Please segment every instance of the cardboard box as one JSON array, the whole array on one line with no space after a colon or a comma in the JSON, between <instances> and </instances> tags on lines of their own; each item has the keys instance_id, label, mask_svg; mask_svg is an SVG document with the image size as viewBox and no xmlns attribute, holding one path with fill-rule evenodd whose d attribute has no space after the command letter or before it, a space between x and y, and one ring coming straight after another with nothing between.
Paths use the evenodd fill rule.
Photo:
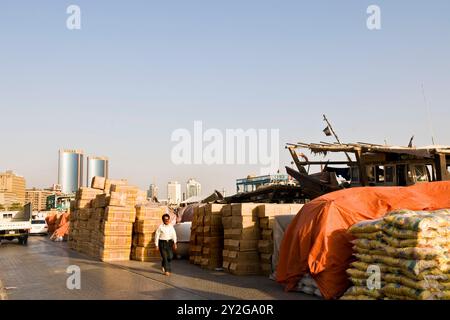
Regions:
<instances>
[{"instance_id":1,"label":"cardboard box","mask_svg":"<svg viewBox=\"0 0 450 320\"><path fill-rule=\"evenodd\" d=\"M92 200L77 200L76 203L76 209L86 209L91 208L91 204Z\"/></svg>"},{"instance_id":2,"label":"cardboard box","mask_svg":"<svg viewBox=\"0 0 450 320\"><path fill-rule=\"evenodd\" d=\"M105 193L110 193L111 189L111 185L113 184L118 185L127 185L128 183L126 179L118 180L106 179L105 182L105 190L104 188Z\"/></svg>"},{"instance_id":3,"label":"cardboard box","mask_svg":"<svg viewBox=\"0 0 450 320\"><path fill-rule=\"evenodd\" d=\"M226 259L231 262L235 262L241 264L241 263L246 264L259 264L259 255L258 251L243 251L245 252L237 251L229 251L227 256Z\"/></svg>"},{"instance_id":4,"label":"cardboard box","mask_svg":"<svg viewBox=\"0 0 450 320\"><path fill-rule=\"evenodd\" d=\"M124 193L111 191L110 196L107 198L108 202L108 206L110 206L125 207L127 204L127 194Z\"/></svg>"},{"instance_id":5,"label":"cardboard box","mask_svg":"<svg viewBox=\"0 0 450 320\"><path fill-rule=\"evenodd\" d=\"M150 234L146 233L146 234L141 233L137 234L138 242L138 246L145 247L156 247L155 244L155 232L154 232Z\"/></svg>"},{"instance_id":6,"label":"cardboard box","mask_svg":"<svg viewBox=\"0 0 450 320\"><path fill-rule=\"evenodd\" d=\"M231 204L231 212L232 216L253 216L257 217L258 213L258 209L257 211L258 204L254 203L239 203L237 204Z\"/></svg>"},{"instance_id":7,"label":"cardboard box","mask_svg":"<svg viewBox=\"0 0 450 320\"><path fill-rule=\"evenodd\" d=\"M136 220L134 227L135 232L140 233L148 234L149 233L155 232L158 227L163 223L160 219L154 219L152 220Z\"/></svg>"},{"instance_id":8,"label":"cardboard box","mask_svg":"<svg viewBox=\"0 0 450 320\"><path fill-rule=\"evenodd\" d=\"M107 194L100 194L98 195L97 195L93 203L93 206L96 208L103 208L107 206L108 202L107 203L108 198Z\"/></svg>"},{"instance_id":9,"label":"cardboard box","mask_svg":"<svg viewBox=\"0 0 450 320\"><path fill-rule=\"evenodd\" d=\"M212 237L206 236L205 236L203 240L204 247L205 246L206 246L210 248L218 248L223 247L224 243L224 238L222 237L216 237L210 236Z\"/></svg>"},{"instance_id":10,"label":"cardboard box","mask_svg":"<svg viewBox=\"0 0 450 320\"><path fill-rule=\"evenodd\" d=\"M259 220L257 217L253 216L232 216L231 219L231 228L244 228L255 227L259 228Z\"/></svg>"},{"instance_id":11,"label":"cardboard box","mask_svg":"<svg viewBox=\"0 0 450 320\"><path fill-rule=\"evenodd\" d=\"M221 211L224 206L223 204L206 204L203 208L205 217L206 216L217 215L222 215L222 213Z\"/></svg>"},{"instance_id":12,"label":"cardboard box","mask_svg":"<svg viewBox=\"0 0 450 320\"><path fill-rule=\"evenodd\" d=\"M267 240L273 240L273 230L271 229L264 229L263 231L262 229L261 235L262 239Z\"/></svg>"},{"instance_id":13,"label":"cardboard box","mask_svg":"<svg viewBox=\"0 0 450 320\"><path fill-rule=\"evenodd\" d=\"M101 225L100 230L103 235L115 235L119 236L122 235L131 235L132 233L133 224L131 223L123 222L103 221Z\"/></svg>"},{"instance_id":14,"label":"cardboard box","mask_svg":"<svg viewBox=\"0 0 450 320\"><path fill-rule=\"evenodd\" d=\"M230 265L229 269L230 273L234 274L235 275L258 275L260 272L260 268L259 264L252 263L246 264L241 263L237 263L231 262Z\"/></svg>"},{"instance_id":15,"label":"cardboard box","mask_svg":"<svg viewBox=\"0 0 450 320\"><path fill-rule=\"evenodd\" d=\"M224 233L224 229L220 226L213 226L205 225L203 228L203 233L206 238L206 236L211 237L223 237Z\"/></svg>"},{"instance_id":16,"label":"cardboard box","mask_svg":"<svg viewBox=\"0 0 450 320\"><path fill-rule=\"evenodd\" d=\"M232 214L231 204L227 204L223 206L221 212L222 212L222 216L225 217L231 216Z\"/></svg>"},{"instance_id":17,"label":"cardboard box","mask_svg":"<svg viewBox=\"0 0 450 320\"><path fill-rule=\"evenodd\" d=\"M84 187L81 187L76 193L76 199L79 200L93 200L98 194L102 194L103 192L103 190L96 189Z\"/></svg>"},{"instance_id":18,"label":"cardboard box","mask_svg":"<svg viewBox=\"0 0 450 320\"><path fill-rule=\"evenodd\" d=\"M104 220L108 221L127 222L131 222L131 223L135 221L136 213L135 209L131 207L121 207L109 206L105 208L104 219Z\"/></svg>"},{"instance_id":19,"label":"cardboard box","mask_svg":"<svg viewBox=\"0 0 450 320\"><path fill-rule=\"evenodd\" d=\"M224 239L224 249L234 251L251 251L258 250L258 240L240 240L228 239Z\"/></svg>"},{"instance_id":20,"label":"cardboard box","mask_svg":"<svg viewBox=\"0 0 450 320\"><path fill-rule=\"evenodd\" d=\"M106 179L105 177L95 176L94 176L91 183L91 188L102 190L104 190L105 186Z\"/></svg>"},{"instance_id":21,"label":"cardboard box","mask_svg":"<svg viewBox=\"0 0 450 320\"><path fill-rule=\"evenodd\" d=\"M100 248L99 251L98 258L102 261L112 262L113 261L125 261L130 260L131 249L104 249Z\"/></svg>"},{"instance_id":22,"label":"cardboard box","mask_svg":"<svg viewBox=\"0 0 450 320\"><path fill-rule=\"evenodd\" d=\"M272 262L272 254L270 253L263 253L261 254L260 255L260 259L261 263L266 263L271 264Z\"/></svg>"},{"instance_id":23,"label":"cardboard box","mask_svg":"<svg viewBox=\"0 0 450 320\"><path fill-rule=\"evenodd\" d=\"M260 229L256 227L250 227L252 228L239 229L241 228L231 229L224 229L224 237L225 239L244 240L259 240L260 238Z\"/></svg>"},{"instance_id":24,"label":"cardboard box","mask_svg":"<svg viewBox=\"0 0 450 320\"><path fill-rule=\"evenodd\" d=\"M222 219L222 224L224 229L231 229L232 227L232 216L223 216Z\"/></svg>"},{"instance_id":25,"label":"cardboard box","mask_svg":"<svg viewBox=\"0 0 450 320\"><path fill-rule=\"evenodd\" d=\"M258 251L261 253L273 253L274 247L273 241L269 240L259 240L258 243Z\"/></svg>"},{"instance_id":26,"label":"cardboard box","mask_svg":"<svg viewBox=\"0 0 450 320\"><path fill-rule=\"evenodd\" d=\"M152 207L139 205L137 206L136 207L136 219L139 220L153 220L151 219L159 220L162 224L162 217L165 213L167 208L163 207Z\"/></svg>"},{"instance_id":27,"label":"cardboard box","mask_svg":"<svg viewBox=\"0 0 450 320\"><path fill-rule=\"evenodd\" d=\"M287 215L291 214L294 215L298 213L303 206L303 204L262 204L258 206L258 217L262 218L263 217L271 217L279 215Z\"/></svg>"},{"instance_id":28,"label":"cardboard box","mask_svg":"<svg viewBox=\"0 0 450 320\"><path fill-rule=\"evenodd\" d=\"M220 215L219 215L213 214L215 215L206 215L204 218L204 222L203 220L204 225L215 226L222 226L222 218L224 218Z\"/></svg>"}]
</instances>

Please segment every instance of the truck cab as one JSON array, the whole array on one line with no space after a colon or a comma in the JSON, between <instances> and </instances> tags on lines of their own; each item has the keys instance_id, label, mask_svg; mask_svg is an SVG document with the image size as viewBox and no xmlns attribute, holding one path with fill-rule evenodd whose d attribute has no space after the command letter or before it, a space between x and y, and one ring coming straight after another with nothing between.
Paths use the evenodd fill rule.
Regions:
<instances>
[{"instance_id":1,"label":"truck cab","mask_svg":"<svg viewBox=\"0 0 450 320\"><path fill-rule=\"evenodd\" d=\"M4 212L0 217L0 243L4 240L11 241L18 238L19 244L26 245L30 231L31 227L32 210L30 202L24 206L23 210L14 212Z\"/></svg>"}]
</instances>

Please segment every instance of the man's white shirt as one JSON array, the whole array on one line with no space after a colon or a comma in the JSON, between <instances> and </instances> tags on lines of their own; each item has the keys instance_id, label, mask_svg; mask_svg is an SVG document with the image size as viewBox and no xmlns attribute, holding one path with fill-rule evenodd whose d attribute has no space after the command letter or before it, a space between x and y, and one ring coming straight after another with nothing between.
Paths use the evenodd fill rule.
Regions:
<instances>
[{"instance_id":1,"label":"man's white shirt","mask_svg":"<svg viewBox=\"0 0 450 320\"><path fill-rule=\"evenodd\" d=\"M175 230L172 224L165 225L163 222L158 228L155 233L155 245L158 246L159 239L160 240L173 240L175 244L176 242L177 244L177 238Z\"/></svg>"}]
</instances>

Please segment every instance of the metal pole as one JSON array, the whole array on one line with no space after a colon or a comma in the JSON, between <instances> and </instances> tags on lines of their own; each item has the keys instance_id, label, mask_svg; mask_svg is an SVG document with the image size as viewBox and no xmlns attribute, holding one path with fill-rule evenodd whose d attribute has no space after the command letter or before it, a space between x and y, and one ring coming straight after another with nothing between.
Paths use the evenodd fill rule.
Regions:
<instances>
[{"instance_id":1,"label":"metal pole","mask_svg":"<svg viewBox=\"0 0 450 320\"><path fill-rule=\"evenodd\" d=\"M336 139L339 144L341 144L341 143L331 124L328 120L325 114L323 114L324 121L326 122L331 131L333 135ZM349 162L353 162L352 161L350 157L347 152L344 152Z\"/></svg>"}]
</instances>

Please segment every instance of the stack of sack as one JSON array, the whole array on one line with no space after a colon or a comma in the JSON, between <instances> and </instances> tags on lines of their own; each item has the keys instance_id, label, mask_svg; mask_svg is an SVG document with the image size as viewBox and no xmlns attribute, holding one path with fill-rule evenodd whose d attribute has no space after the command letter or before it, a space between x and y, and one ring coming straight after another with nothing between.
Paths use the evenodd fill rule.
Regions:
<instances>
[{"instance_id":1,"label":"stack of sack","mask_svg":"<svg viewBox=\"0 0 450 320\"><path fill-rule=\"evenodd\" d=\"M143 261L148 262L160 257L159 250L156 250L155 241L155 233L157 229L162 223L162 216L166 213L166 208L161 206L141 205L136 205L136 219L134 223L133 246L131 256L131 260Z\"/></svg>"},{"instance_id":2,"label":"stack of sack","mask_svg":"<svg viewBox=\"0 0 450 320\"><path fill-rule=\"evenodd\" d=\"M352 263L351 267L347 272L353 285L345 294L342 299L388 299L411 300L450 300L450 261L448 252L450 245L450 210L440 210L431 212L421 211L398 210L388 214L381 219L359 223L350 228L350 232L356 237L354 250L357 261ZM370 274L370 270L380 270L379 288L369 288L368 281Z\"/></svg>"}]
</instances>

